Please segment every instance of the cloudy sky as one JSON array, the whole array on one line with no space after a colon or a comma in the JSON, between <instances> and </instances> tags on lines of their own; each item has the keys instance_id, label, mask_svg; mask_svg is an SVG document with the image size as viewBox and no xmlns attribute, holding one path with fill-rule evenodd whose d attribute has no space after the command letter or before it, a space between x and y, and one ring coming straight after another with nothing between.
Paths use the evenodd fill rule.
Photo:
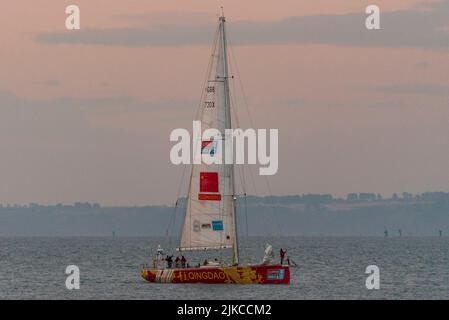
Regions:
<instances>
[{"instance_id":1,"label":"cloudy sky","mask_svg":"<svg viewBox=\"0 0 449 320\"><path fill-rule=\"evenodd\" d=\"M224 4L232 48L253 120L257 128L280 128L280 161L278 174L269 178L272 194L330 193L343 197L349 192L375 192L388 196L395 192L449 191L449 1L395 0L362 1L358 0L281 0L277 1L227 0L218 1L192 0L173 1L43 0L31 5L29 0L15 0L2 6L0 24L0 203L70 203L76 201L94 201L109 205L172 203L176 196L182 169L169 163L170 130L180 127L190 128L198 104L219 8ZM75 3L81 8L81 31L65 30L65 7ZM365 6L377 4L381 10L381 31L368 31L365 27ZM265 182L256 177L256 193L266 194ZM242 116L242 128L251 124Z\"/></svg>"}]
</instances>

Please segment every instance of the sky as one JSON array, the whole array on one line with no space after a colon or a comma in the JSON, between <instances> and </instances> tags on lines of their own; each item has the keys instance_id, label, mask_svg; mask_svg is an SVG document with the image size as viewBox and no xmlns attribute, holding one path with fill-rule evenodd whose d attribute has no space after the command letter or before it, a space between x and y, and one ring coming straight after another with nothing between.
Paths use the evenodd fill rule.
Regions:
<instances>
[{"instance_id":1,"label":"sky","mask_svg":"<svg viewBox=\"0 0 449 320\"><path fill-rule=\"evenodd\" d=\"M169 161L170 148L169 133L176 128L191 128L199 101L220 6L224 6L230 43L253 122L257 128L279 128L279 172L266 180L256 176L253 190L248 187L248 193L281 195L311 193L331 193L342 198L349 192L373 192L388 196L395 192L449 191L449 1L399 0L358 1L346 0L281 0L277 1L229 0L216 1L194 0L171 1L41 0L36 5L24 0L17 0L3 5L0 17L0 203L71 203L77 201L97 202L108 205L172 204L177 196L182 169ZM65 7L72 4L79 5L81 12L81 30L65 30ZM377 4L381 11L381 31L365 29L365 7ZM242 95L237 106L242 115L241 128L250 127Z\"/></svg>"}]
</instances>

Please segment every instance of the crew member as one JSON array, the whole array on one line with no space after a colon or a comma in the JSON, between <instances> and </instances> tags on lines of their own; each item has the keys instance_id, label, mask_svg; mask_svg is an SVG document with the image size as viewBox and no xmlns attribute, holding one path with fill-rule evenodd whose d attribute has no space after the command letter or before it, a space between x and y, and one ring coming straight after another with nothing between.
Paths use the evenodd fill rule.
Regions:
<instances>
[{"instance_id":1,"label":"crew member","mask_svg":"<svg viewBox=\"0 0 449 320\"><path fill-rule=\"evenodd\" d=\"M167 268L171 269L172 267L173 261L172 257L174 256L171 256L167 255L166 260L167 264Z\"/></svg>"},{"instance_id":2,"label":"crew member","mask_svg":"<svg viewBox=\"0 0 449 320\"><path fill-rule=\"evenodd\" d=\"M280 248L280 262L282 266L284 261L286 251L284 250L282 249L284 248Z\"/></svg>"},{"instance_id":3,"label":"crew member","mask_svg":"<svg viewBox=\"0 0 449 320\"><path fill-rule=\"evenodd\" d=\"M182 255L180 262L181 260L181 264L182 268L186 268L186 262L187 262L186 258Z\"/></svg>"}]
</instances>

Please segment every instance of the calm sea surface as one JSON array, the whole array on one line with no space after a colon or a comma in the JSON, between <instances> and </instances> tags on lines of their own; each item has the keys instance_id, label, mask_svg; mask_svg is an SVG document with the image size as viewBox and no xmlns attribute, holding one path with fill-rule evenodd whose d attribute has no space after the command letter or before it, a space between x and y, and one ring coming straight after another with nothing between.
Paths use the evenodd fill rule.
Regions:
<instances>
[{"instance_id":1,"label":"calm sea surface","mask_svg":"<svg viewBox=\"0 0 449 320\"><path fill-rule=\"evenodd\" d=\"M287 249L288 255L300 266L292 270L292 280L290 286L268 285L217 285L197 284L191 285L153 284L140 280L139 269L141 264L149 262L150 253L159 243L168 248L168 244L163 238L0 238L0 299L7 299L413 299L449 299L449 238L392 237L388 238L340 237L291 237L271 239L267 238L250 238L243 241L241 252L244 261L251 256L254 263L262 257L265 243L270 242L278 252L280 245ZM72 264L80 267L81 289L68 291L65 286L65 267ZM373 264L380 268L381 290L367 290L365 286L365 268ZM190 261L204 258L189 256Z\"/></svg>"}]
</instances>

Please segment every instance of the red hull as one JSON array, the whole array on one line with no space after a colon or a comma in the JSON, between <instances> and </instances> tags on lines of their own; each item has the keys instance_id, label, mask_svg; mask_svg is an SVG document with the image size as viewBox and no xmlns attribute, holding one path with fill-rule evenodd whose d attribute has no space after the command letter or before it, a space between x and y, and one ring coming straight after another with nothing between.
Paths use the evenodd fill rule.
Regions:
<instances>
[{"instance_id":1,"label":"red hull","mask_svg":"<svg viewBox=\"0 0 449 320\"><path fill-rule=\"evenodd\" d=\"M290 283L290 271L288 266L274 265L250 265L252 266L206 267L178 269L157 269L143 268L140 275L147 281L161 283L197 283L220 284L288 284Z\"/></svg>"}]
</instances>

